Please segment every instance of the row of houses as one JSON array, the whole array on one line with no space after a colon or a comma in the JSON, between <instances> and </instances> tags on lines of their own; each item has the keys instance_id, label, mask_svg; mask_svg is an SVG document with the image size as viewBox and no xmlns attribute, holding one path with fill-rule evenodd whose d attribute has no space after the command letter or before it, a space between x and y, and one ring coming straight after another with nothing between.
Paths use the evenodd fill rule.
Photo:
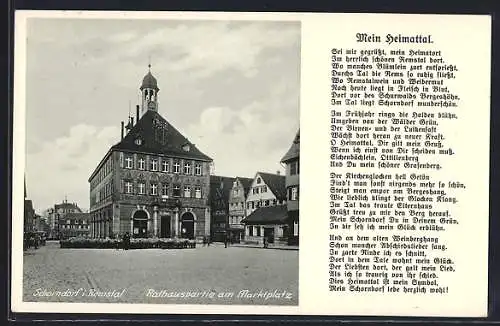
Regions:
<instances>
[{"instance_id":1,"label":"row of houses","mask_svg":"<svg viewBox=\"0 0 500 326\"><path fill-rule=\"evenodd\" d=\"M232 242L262 243L265 237L270 243L291 244L298 244L299 234L299 190L300 132L297 132L290 148L280 161L285 165L286 175L282 175L278 172L274 174L262 172L257 172L253 178L214 176L210 176L210 197L212 228L211 236L214 241L220 241L227 235Z\"/></svg>"},{"instance_id":2,"label":"row of houses","mask_svg":"<svg viewBox=\"0 0 500 326\"><path fill-rule=\"evenodd\" d=\"M46 213L47 218L48 230L47 235L48 239L64 239L74 237L88 237L90 230L90 214L82 211L82 209L74 202L68 202L66 198L60 203L54 205L54 207L49 208Z\"/></svg>"},{"instance_id":3,"label":"row of houses","mask_svg":"<svg viewBox=\"0 0 500 326\"><path fill-rule=\"evenodd\" d=\"M33 205L33 201L28 198L27 194L26 185L26 180L24 183L24 219L23 230L25 234L32 232L43 231L48 231L48 226L46 225L46 221L44 217L36 213Z\"/></svg>"},{"instance_id":4,"label":"row of houses","mask_svg":"<svg viewBox=\"0 0 500 326\"><path fill-rule=\"evenodd\" d=\"M94 238L119 237L127 233L136 239L149 237L201 239L211 237L213 241L221 241L229 237L234 241L261 242L265 236L271 241L298 243L298 197L299 131L293 141L290 149L280 161L286 168L286 175L258 172L252 178L213 176L213 160L183 135L166 119L158 113L158 99L159 87L156 79L149 71L144 77L140 86L142 106L137 105L135 118L129 115L127 123L122 120L120 141L111 147L98 163L89 178L89 213L85 213L74 203L63 202L52 207L47 215L52 238L62 238L76 236L88 236Z\"/></svg>"}]
</instances>

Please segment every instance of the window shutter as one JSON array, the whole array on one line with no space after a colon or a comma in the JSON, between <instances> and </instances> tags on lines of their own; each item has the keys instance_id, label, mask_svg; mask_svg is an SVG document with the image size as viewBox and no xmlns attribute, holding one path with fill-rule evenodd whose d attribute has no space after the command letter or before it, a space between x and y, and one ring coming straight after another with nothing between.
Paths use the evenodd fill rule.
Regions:
<instances>
[{"instance_id":1,"label":"window shutter","mask_svg":"<svg viewBox=\"0 0 500 326\"><path fill-rule=\"evenodd\" d=\"M124 187L125 181L123 180L121 180L121 184L120 189L121 193L125 193L125 191Z\"/></svg>"},{"instance_id":2,"label":"window shutter","mask_svg":"<svg viewBox=\"0 0 500 326\"><path fill-rule=\"evenodd\" d=\"M120 167L123 168L124 166L124 154L121 152L120 151L119 157Z\"/></svg>"}]
</instances>

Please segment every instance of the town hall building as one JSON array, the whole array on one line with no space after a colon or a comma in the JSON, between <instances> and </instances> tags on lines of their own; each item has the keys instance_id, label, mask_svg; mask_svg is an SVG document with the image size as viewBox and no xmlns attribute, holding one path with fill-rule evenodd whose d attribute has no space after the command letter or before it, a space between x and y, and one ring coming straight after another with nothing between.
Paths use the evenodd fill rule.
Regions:
<instances>
[{"instance_id":1,"label":"town hall building","mask_svg":"<svg viewBox=\"0 0 500 326\"><path fill-rule=\"evenodd\" d=\"M90 188L90 202L91 236L95 238L118 237L128 232L134 238L156 237L165 238L185 238L192 239L210 236L210 210L208 200L209 196L211 158L202 152L158 113L158 98L159 88L156 78L152 75L150 65L149 71L144 78L140 88L142 99L141 106L137 105L135 122L133 117L129 117L127 125L121 122L121 140L109 149L89 178Z\"/></svg>"}]
</instances>

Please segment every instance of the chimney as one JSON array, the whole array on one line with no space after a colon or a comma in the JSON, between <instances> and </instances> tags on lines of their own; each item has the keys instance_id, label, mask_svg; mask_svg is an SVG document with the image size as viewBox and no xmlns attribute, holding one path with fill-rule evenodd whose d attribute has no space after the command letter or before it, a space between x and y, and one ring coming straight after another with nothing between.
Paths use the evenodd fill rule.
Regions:
<instances>
[{"instance_id":1,"label":"chimney","mask_svg":"<svg viewBox=\"0 0 500 326\"><path fill-rule=\"evenodd\" d=\"M121 140L123 140L124 136L124 121L121 121Z\"/></svg>"},{"instance_id":2,"label":"chimney","mask_svg":"<svg viewBox=\"0 0 500 326\"><path fill-rule=\"evenodd\" d=\"M138 123L139 120L139 105L136 105L136 119Z\"/></svg>"},{"instance_id":3,"label":"chimney","mask_svg":"<svg viewBox=\"0 0 500 326\"><path fill-rule=\"evenodd\" d=\"M278 169L276 172L277 175L280 175L280 171Z\"/></svg>"},{"instance_id":4,"label":"chimney","mask_svg":"<svg viewBox=\"0 0 500 326\"><path fill-rule=\"evenodd\" d=\"M134 117L131 117L131 127L135 126L134 125Z\"/></svg>"}]
</instances>

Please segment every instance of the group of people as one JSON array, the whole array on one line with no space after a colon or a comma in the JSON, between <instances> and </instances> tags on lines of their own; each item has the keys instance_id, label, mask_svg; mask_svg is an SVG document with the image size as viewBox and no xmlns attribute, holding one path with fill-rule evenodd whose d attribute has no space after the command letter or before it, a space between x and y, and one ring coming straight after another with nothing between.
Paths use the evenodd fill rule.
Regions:
<instances>
[{"instance_id":1,"label":"group of people","mask_svg":"<svg viewBox=\"0 0 500 326\"><path fill-rule=\"evenodd\" d=\"M126 250L130 249L130 239L131 239L130 235L127 231L124 235L123 233L122 239L123 249ZM224 245L226 249L232 241L230 235L226 233L224 236ZM211 240L210 236L204 236L203 239L203 245L206 246L210 246ZM263 237L263 244L264 248L268 248L269 243L269 239L267 237Z\"/></svg>"}]
</instances>

